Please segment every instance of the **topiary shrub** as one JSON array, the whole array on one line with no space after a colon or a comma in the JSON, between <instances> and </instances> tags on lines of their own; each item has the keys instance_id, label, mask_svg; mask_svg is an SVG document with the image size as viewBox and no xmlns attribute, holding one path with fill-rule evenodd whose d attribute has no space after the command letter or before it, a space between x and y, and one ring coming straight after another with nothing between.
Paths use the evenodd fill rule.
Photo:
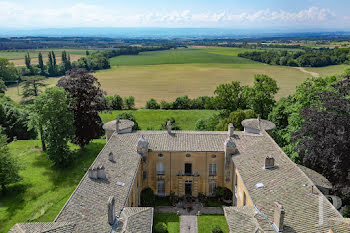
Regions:
<instances>
[{"instance_id":1,"label":"topiary shrub","mask_svg":"<svg viewBox=\"0 0 350 233\"><path fill-rule=\"evenodd\" d=\"M140 195L141 201L141 205L144 207L151 207L155 206L155 196L153 190L150 188L146 188L142 190Z\"/></svg>"},{"instance_id":2,"label":"topiary shrub","mask_svg":"<svg viewBox=\"0 0 350 233\"><path fill-rule=\"evenodd\" d=\"M220 226L218 225L217 225L212 229L212 233L223 233L223 232Z\"/></svg>"},{"instance_id":3,"label":"topiary shrub","mask_svg":"<svg viewBox=\"0 0 350 233\"><path fill-rule=\"evenodd\" d=\"M154 231L152 232L157 233L168 233L167 226L164 222L160 222L156 224L154 228Z\"/></svg>"}]
</instances>

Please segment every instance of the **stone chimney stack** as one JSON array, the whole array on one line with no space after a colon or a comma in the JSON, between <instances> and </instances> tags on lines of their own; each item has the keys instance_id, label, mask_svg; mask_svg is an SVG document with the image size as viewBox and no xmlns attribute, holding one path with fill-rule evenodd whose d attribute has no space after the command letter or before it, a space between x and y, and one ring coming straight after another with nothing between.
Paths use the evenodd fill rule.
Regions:
<instances>
[{"instance_id":1,"label":"stone chimney stack","mask_svg":"<svg viewBox=\"0 0 350 233\"><path fill-rule=\"evenodd\" d=\"M144 162L147 162L148 151L148 147L149 143L148 142L144 137L143 134L139 140L138 139L137 146L137 152L141 155Z\"/></svg>"},{"instance_id":2,"label":"stone chimney stack","mask_svg":"<svg viewBox=\"0 0 350 233\"><path fill-rule=\"evenodd\" d=\"M100 179L106 179L106 175L104 166L102 165L101 165L97 167L97 178Z\"/></svg>"},{"instance_id":3,"label":"stone chimney stack","mask_svg":"<svg viewBox=\"0 0 350 233\"><path fill-rule=\"evenodd\" d=\"M284 221L285 211L281 203L277 202L275 202L274 205L275 205L274 210L274 224L279 232L283 232L283 225Z\"/></svg>"},{"instance_id":4,"label":"stone chimney stack","mask_svg":"<svg viewBox=\"0 0 350 233\"><path fill-rule=\"evenodd\" d=\"M114 162L114 157L113 152L110 152L109 155L109 161Z\"/></svg>"},{"instance_id":5,"label":"stone chimney stack","mask_svg":"<svg viewBox=\"0 0 350 233\"><path fill-rule=\"evenodd\" d=\"M115 208L115 201L114 196L110 196L108 200L108 223L111 225L113 225L115 221L116 217Z\"/></svg>"},{"instance_id":6,"label":"stone chimney stack","mask_svg":"<svg viewBox=\"0 0 350 233\"><path fill-rule=\"evenodd\" d=\"M96 179L98 178L97 174L97 170L94 166L93 168L89 168L89 172L88 175L89 173L89 178Z\"/></svg>"},{"instance_id":7,"label":"stone chimney stack","mask_svg":"<svg viewBox=\"0 0 350 233\"><path fill-rule=\"evenodd\" d=\"M170 119L167 123L167 130L170 135L171 133L171 123Z\"/></svg>"},{"instance_id":8,"label":"stone chimney stack","mask_svg":"<svg viewBox=\"0 0 350 233\"><path fill-rule=\"evenodd\" d=\"M120 122L120 121L118 118L116 121L116 132L119 133L120 131L120 126L119 128Z\"/></svg>"},{"instance_id":9,"label":"stone chimney stack","mask_svg":"<svg viewBox=\"0 0 350 233\"><path fill-rule=\"evenodd\" d=\"M275 167L275 159L272 157L267 156L265 159L264 169L271 169Z\"/></svg>"},{"instance_id":10,"label":"stone chimney stack","mask_svg":"<svg viewBox=\"0 0 350 233\"><path fill-rule=\"evenodd\" d=\"M234 127L232 123L229 123L228 127L228 131L229 137L233 137L234 133Z\"/></svg>"}]
</instances>

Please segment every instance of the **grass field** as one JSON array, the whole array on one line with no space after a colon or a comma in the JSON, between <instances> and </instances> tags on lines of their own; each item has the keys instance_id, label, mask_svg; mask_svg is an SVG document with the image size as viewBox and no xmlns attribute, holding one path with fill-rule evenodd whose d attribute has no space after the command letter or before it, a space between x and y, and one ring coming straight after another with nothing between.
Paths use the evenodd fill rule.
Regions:
<instances>
[{"instance_id":1,"label":"grass field","mask_svg":"<svg viewBox=\"0 0 350 233\"><path fill-rule=\"evenodd\" d=\"M174 117L178 126L183 130L195 130L195 123L200 119L209 117L216 112L213 110L150 110L140 109L138 110L131 110L135 116L138 123L142 130L152 129L156 130L160 128L161 124L165 122L167 118ZM117 115L126 111L121 110L119 111L104 112L100 113L101 118L104 123L111 121L116 119Z\"/></svg>"},{"instance_id":2,"label":"grass field","mask_svg":"<svg viewBox=\"0 0 350 233\"><path fill-rule=\"evenodd\" d=\"M227 223L224 215L202 215L197 217L198 225L198 232L203 233L211 233L213 228L217 225L219 225L224 233L228 233L229 231Z\"/></svg>"},{"instance_id":3,"label":"grass field","mask_svg":"<svg viewBox=\"0 0 350 233\"><path fill-rule=\"evenodd\" d=\"M234 80L239 81L244 85L252 84L254 74L266 74L277 80L280 90L276 97L279 98L285 96L294 92L297 85L298 85L311 75L291 67L268 65L251 61L246 59L235 56L240 52L246 51L246 49L215 47L198 47L200 48L178 49L174 50L146 52L133 56L124 56L116 57L111 59L111 64L119 64L119 66L114 66L110 69L96 72L95 74L101 83L104 90L110 95L118 94L122 96L134 95L137 107L144 107L147 100L154 97L158 101L162 100L173 101L177 96L187 95L192 98L205 95L212 96L217 85L230 82ZM306 70L318 73L322 76L340 73L345 69L345 65L317 68L305 68ZM7 95L17 101L20 99L17 94L16 88L9 88ZM48 79L49 84L53 86L58 79Z\"/></svg>"},{"instance_id":4,"label":"grass field","mask_svg":"<svg viewBox=\"0 0 350 233\"><path fill-rule=\"evenodd\" d=\"M77 146L71 146L78 159L67 169L63 169L53 168L45 153L41 152L40 141L36 140L30 140L26 141L17 141L10 144L9 147L11 154L16 157L21 167L20 175L24 180L8 187L8 191L5 195L0 193L0 232L7 232L15 223L32 221L39 222L44 222L53 221L85 173L83 169L89 167L105 144L105 140L95 140L86 147L85 151L80 151Z\"/></svg>"},{"instance_id":5,"label":"grass field","mask_svg":"<svg viewBox=\"0 0 350 233\"><path fill-rule=\"evenodd\" d=\"M180 231L180 217L175 214L169 213L154 213L153 227L154 226L159 222L163 222L167 225L168 231L168 233L179 233Z\"/></svg>"},{"instance_id":6,"label":"grass field","mask_svg":"<svg viewBox=\"0 0 350 233\"><path fill-rule=\"evenodd\" d=\"M62 62L61 61L61 54L63 50L70 54L71 60L71 61L75 61L82 57L86 55L86 50L78 49L37 49L33 50L6 50L0 51L0 57L4 57L8 59L12 62L17 66L25 66L24 57L27 53L28 52L31 58L31 63L33 64L37 64L38 62L38 53L41 52L45 63L48 59L48 54L50 51L54 51L56 56L57 62L58 63Z\"/></svg>"}]
</instances>

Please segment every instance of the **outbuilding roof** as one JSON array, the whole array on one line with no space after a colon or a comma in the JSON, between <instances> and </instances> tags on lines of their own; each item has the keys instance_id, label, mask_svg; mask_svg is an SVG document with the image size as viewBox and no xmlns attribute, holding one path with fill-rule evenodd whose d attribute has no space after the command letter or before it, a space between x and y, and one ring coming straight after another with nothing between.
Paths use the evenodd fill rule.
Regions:
<instances>
[{"instance_id":1,"label":"outbuilding roof","mask_svg":"<svg viewBox=\"0 0 350 233\"><path fill-rule=\"evenodd\" d=\"M263 130L267 131L276 128L276 126L273 122L257 118L258 119L249 119L243 120L241 124L242 124L243 127L246 127L257 130Z\"/></svg>"}]
</instances>

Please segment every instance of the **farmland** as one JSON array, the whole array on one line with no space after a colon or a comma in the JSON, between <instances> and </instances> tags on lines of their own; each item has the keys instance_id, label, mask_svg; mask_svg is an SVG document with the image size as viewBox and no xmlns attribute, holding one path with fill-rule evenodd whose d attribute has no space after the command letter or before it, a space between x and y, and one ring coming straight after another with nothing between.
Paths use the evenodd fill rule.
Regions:
<instances>
[{"instance_id":1,"label":"farmland","mask_svg":"<svg viewBox=\"0 0 350 233\"><path fill-rule=\"evenodd\" d=\"M57 63L61 63L61 54L64 49L40 49L36 50L8 50L0 51L0 57L4 57L8 59L12 62L17 66L25 66L24 57L28 52L31 58L31 63L33 64L37 64L38 62L38 53L40 52L42 53L44 62L48 61L48 53L53 50L56 55L57 59ZM66 52L70 53L71 61L75 61L84 56L85 56L86 52L85 50L77 49L67 49Z\"/></svg>"},{"instance_id":2,"label":"farmland","mask_svg":"<svg viewBox=\"0 0 350 233\"><path fill-rule=\"evenodd\" d=\"M248 51L248 49L216 47L194 47L160 51L144 52L137 55L131 55L115 57L110 60L112 67L111 69L99 71L95 73L96 76L102 84L102 88L106 91L108 95L118 94L122 96L135 95L136 107L143 107L148 99L153 98L157 100L174 100L177 96L187 95L191 98L206 95L213 95L213 92L218 84L234 81L239 81L244 85L248 85L252 83L254 74L262 73L268 75L277 80L280 90L276 97L279 98L285 96L294 92L296 86L306 79L307 77L311 77L311 74L303 72L292 67L268 65L237 57L238 53ZM321 76L341 73L346 66L344 65L333 66L320 68L305 68L307 71L319 73ZM7 95L17 101L20 99L15 88L9 88ZM54 85L58 79L48 79L49 85Z\"/></svg>"}]
</instances>

